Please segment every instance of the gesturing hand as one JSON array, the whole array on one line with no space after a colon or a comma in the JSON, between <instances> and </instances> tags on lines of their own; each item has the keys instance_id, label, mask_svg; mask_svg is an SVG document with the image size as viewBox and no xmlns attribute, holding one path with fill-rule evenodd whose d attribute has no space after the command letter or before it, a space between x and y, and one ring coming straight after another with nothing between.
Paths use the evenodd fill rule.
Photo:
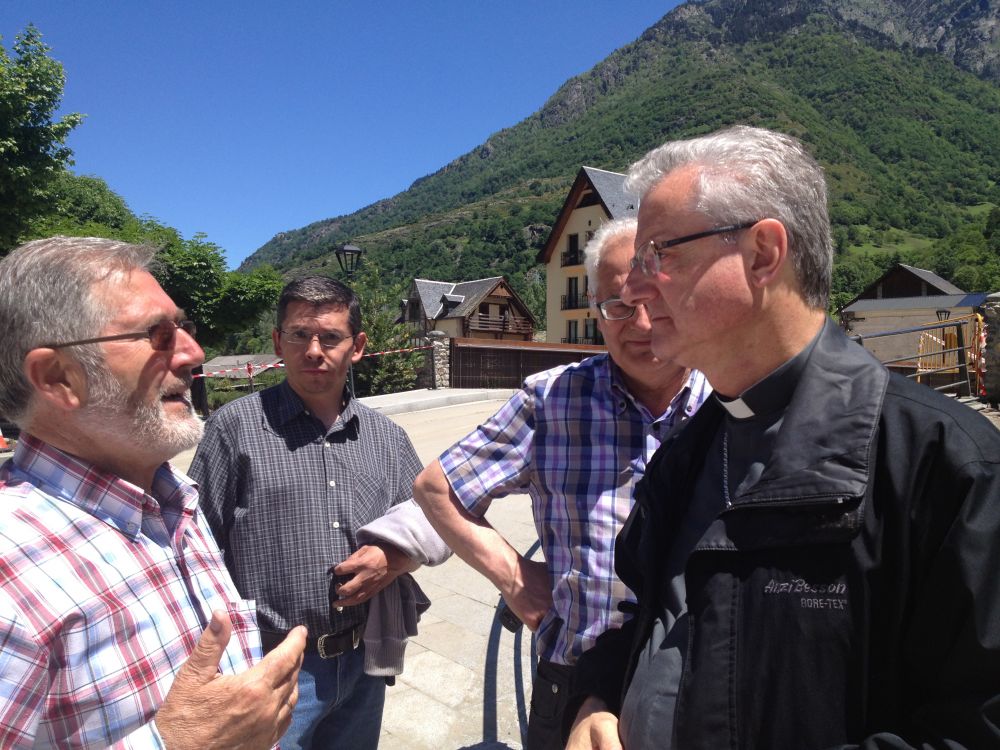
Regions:
<instances>
[{"instance_id":1,"label":"gesturing hand","mask_svg":"<svg viewBox=\"0 0 1000 750\"><path fill-rule=\"evenodd\" d=\"M290 725L292 711L298 699L297 681L307 634L303 626L295 627L281 644L250 669L240 675L221 675L218 671L220 660L233 632L227 612L216 610L193 652L181 668L155 717L156 726L168 750L193 750L205 748L271 748Z\"/></svg>"}]
</instances>

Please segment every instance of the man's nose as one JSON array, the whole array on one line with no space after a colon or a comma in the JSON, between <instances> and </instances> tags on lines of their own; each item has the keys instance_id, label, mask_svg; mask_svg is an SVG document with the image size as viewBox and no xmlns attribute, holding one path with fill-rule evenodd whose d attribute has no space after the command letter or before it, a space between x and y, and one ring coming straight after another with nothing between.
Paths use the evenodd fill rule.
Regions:
<instances>
[{"instance_id":1,"label":"man's nose","mask_svg":"<svg viewBox=\"0 0 1000 750\"><path fill-rule=\"evenodd\" d=\"M173 352L173 357L175 360L179 358L183 360L182 366L187 367L196 367L204 363L205 359L203 350L197 342L194 337L182 328L178 328L175 332L175 336Z\"/></svg>"},{"instance_id":2,"label":"man's nose","mask_svg":"<svg viewBox=\"0 0 1000 750\"><path fill-rule=\"evenodd\" d=\"M644 273L639 265L637 265L631 268L620 291L620 297L626 304L640 308L644 302L652 297L652 286L650 280ZM637 315L639 311L637 308Z\"/></svg>"},{"instance_id":3,"label":"man's nose","mask_svg":"<svg viewBox=\"0 0 1000 750\"><path fill-rule=\"evenodd\" d=\"M650 331L652 327L648 311L644 304L639 304L635 306L635 311L628 321L631 327L643 331Z\"/></svg>"},{"instance_id":4,"label":"man's nose","mask_svg":"<svg viewBox=\"0 0 1000 750\"><path fill-rule=\"evenodd\" d=\"M323 349L320 343L318 335L314 334L311 337L306 347L305 352L307 356L315 358L321 358L323 355Z\"/></svg>"}]
</instances>

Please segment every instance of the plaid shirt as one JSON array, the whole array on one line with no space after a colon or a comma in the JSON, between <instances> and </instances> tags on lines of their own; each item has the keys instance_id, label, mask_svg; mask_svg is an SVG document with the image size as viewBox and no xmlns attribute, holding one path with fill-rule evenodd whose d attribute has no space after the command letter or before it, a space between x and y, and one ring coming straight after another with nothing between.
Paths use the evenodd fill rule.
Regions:
<instances>
[{"instance_id":1,"label":"plaid shirt","mask_svg":"<svg viewBox=\"0 0 1000 750\"><path fill-rule=\"evenodd\" d=\"M367 606L349 607L340 612L330 607L331 568L358 549L357 529L384 514L389 507L412 497L412 484L421 466L409 438L398 424L351 398L329 432L308 410L287 382L231 402L213 414L189 471L198 483L202 506L240 593L257 601L260 628L280 632L305 623L312 637L349 628L364 621Z\"/></svg>"},{"instance_id":2,"label":"plaid shirt","mask_svg":"<svg viewBox=\"0 0 1000 750\"><path fill-rule=\"evenodd\" d=\"M0 468L0 616L0 747L148 748L163 747L152 718L216 608L228 609L235 631L220 665L225 674L245 671L261 654L251 603L241 602L197 506L197 493L184 476L164 464L155 475L152 496L122 479L23 433L13 457Z\"/></svg>"},{"instance_id":3,"label":"plaid shirt","mask_svg":"<svg viewBox=\"0 0 1000 750\"><path fill-rule=\"evenodd\" d=\"M439 459L452 488L468 512L482 517L494 498L527 491L532 498L534 520L552 581L553 604L536 633L540 658L571 666L605 629L621 627L626 617L616 607L622 601L636 601L634 596L613 573L615 538L632 507L634 486L644 473L646 463L676 422L692 416L712 390L702 374L695 370L663 415L655 419L625 388L619 370L605 354L569 366L559 367L530 376L521 388L491 419L442 455Z\"/></svg>"}]
</instances>

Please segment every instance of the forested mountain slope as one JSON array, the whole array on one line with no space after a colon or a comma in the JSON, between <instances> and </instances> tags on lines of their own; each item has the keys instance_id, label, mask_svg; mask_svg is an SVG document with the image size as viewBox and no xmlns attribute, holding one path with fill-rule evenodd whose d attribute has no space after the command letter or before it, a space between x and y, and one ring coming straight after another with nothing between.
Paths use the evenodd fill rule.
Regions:
<instances>
[{"instance_id":1,"label":"forested mountain slope","mask_svg":"<svg viewBox=\"0 0 1000 750\"><path fill-rule=\"evenodd\" d=\"M389 285L417 276L458 281L503 273L530 303L541 301L544 282L533 261L573 177L582 164L623 172L630 162L664 140L701 133L738 122L777 128L809 142L828 172L838 250L891 245L925 252L925 265L934 261L935 242L966 235L982 245L989 205L1000 205L1000 94L996 46L997 13L985 2L888 2L884 0L800 0L787 2L704 0L681 5L632 43L561 87L535 115L492 136L480 147L414 183L409 190L353 213L279 234L245 261L245 268L267 262L292 276L329 265L332 247L347 240L364 248ZM991 283L990 270L965 281ZM969 262L983 269L990 259Z\"/></svg>"}]
</instances>

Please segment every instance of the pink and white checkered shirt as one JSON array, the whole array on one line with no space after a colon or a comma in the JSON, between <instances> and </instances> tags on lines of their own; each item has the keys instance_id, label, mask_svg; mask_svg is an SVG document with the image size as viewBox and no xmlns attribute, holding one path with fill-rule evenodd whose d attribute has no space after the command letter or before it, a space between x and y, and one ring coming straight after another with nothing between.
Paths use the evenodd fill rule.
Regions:
<instances>
[{"instance_id":1,"label":"pink and white checkered shirt","mask_svg":"<svg viewBox=\"0 0 1000 750\"><path fill-rule=\"evenodd\" d=\"M252 602L241 601L197 504L197 491L187 478L164 463L155 476L152 494L23 433L13 458L0 467L0 748L152 748L164 746L152 721L176 675L208 623L213 609L227 609L235 631L219 666L222 674L242 673L262 655Z\"/></svg>"}]
</instances>

